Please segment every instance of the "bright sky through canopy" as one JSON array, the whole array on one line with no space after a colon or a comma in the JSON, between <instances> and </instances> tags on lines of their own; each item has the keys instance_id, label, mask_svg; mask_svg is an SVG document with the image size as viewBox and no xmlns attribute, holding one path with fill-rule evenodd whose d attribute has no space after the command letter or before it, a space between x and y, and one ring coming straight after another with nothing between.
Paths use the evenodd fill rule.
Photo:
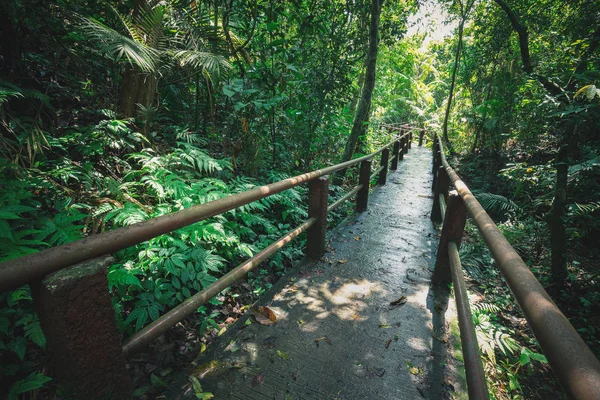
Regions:
<instances>
[{"instance_id":1,"label":"bright sky through canopy","mask_svg":"<svg viewBox=\"0 0 600 400\"><path fill-rule=\"evenodd\" d=\"M417 34L425 35L422 46L425 47L432 41L442 41L445 37L451 36L456 26L454 21L449 21L447 12L441 5L429 2L427 2L419 7L419 11L408 18L408 23L409 27L407 33L407 38Z\"/></svg>"}]
</instances>

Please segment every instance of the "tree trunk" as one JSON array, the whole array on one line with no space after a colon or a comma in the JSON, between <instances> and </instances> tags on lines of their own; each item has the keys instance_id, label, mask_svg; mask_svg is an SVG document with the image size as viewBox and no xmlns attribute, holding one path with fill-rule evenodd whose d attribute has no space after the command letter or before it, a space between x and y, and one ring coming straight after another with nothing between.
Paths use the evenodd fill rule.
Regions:
<instances>
[{"instance_id":1,"label":"tree trunk","mask_svg":"<svg viewBox=\"0 0 600 400\"><path fill-rule=\"evenodd\" d=\"M565 215L567 200L568 170L569 166L568 161L568 145L562 144L559 150L556 161L556 180L554 196L551 209L547 217L547 222L550 230L551 250L551 277L553 282L560 285L564 283L567 273L565 253L566 243L565 227L563 219Z\"/></svg>"},{"instance_id":2,"label":"tree trunk","mask_svg":"<svg viewBox=\"0 0 600 400\"><path fill-rule=\"evenodd\" d=\"M467 17L462 17L461 21L459 25L459 31L457 48L456 50L454 64L451 78L451 82L445 114L443 125L443 137L445 142L450 145L448 134L448 123L453 97L456 79L457 72L459 64L460 54L462 46L462 41L464 28L465 18Z\"/></svg>"},{"instance_id":3,"label":"tree trunk","mask_svg":"<svg viewBox=\"0 0 600 400\"><path fill-rule=\"evenodd\" d=\"M157 76L151 73L145 73L134 67L128 65L122 75L122 84L119 105L119 112L126 118L137 116L137 104L140 104L147 108L153 105L157 88Z\"/></svg>"},{"instance_id":4,"label":"tree trunk","mask_svg":"<svg viewBox=\"0 0 600 400\"><path fill-rule=\"evenodd\" d=\"M351 133L347 141L341 162L349 161L353 155L360 136L365 134L367 125L369 120L373 89L375 85L376 69L376 65L379 39L378 34L379 22L383 0L372 0L371 7L371 17L369 41L369 46L367 58L367 65L364 84L362 90L362 94L355 116ZM344 177L345 171L341 171L336 176L336 184L340 184Z\"/></svg>"}]
</instances>

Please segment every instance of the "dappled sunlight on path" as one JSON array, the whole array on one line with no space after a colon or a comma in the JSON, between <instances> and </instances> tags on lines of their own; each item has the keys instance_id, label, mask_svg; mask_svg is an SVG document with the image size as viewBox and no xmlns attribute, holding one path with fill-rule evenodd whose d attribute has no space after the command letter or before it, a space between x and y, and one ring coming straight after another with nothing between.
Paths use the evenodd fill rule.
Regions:
<instances>
[{"instance_id":1,"label":"dappled sunlight on path","mask_svg":"<svg viewBox=\"0 0 600 400\"><path fill-rule=\"evenodd\" d=\"M256 322L244 326L218 343L210 355L198 360L199 364L216 359L222 364L221 373L202 376L203 389L214 393L217 399L393 399L442 398L443 361L446 346L434 339L434 325L444 326L443 312L446 306L429 286L436 242L434 229L428 217L431 207L430 188L431 152L423 148L413 148L396 172L390 173L387 186L373 190L367 211L351 218L334 232L328 251L320 262L302 267L266 305L276 314L277 322L272 325L262 325Z\"/></svg>"}]
</instances>

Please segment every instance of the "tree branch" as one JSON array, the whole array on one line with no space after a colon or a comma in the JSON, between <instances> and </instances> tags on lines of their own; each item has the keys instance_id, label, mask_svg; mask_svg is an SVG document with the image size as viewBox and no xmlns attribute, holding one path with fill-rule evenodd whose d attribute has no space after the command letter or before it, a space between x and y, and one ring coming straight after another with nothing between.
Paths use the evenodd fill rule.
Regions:
<instances>
[{"instance_id":1,"label":"tree branch","mask_svg":"<svg viewBox=\"0 0 600 400\"><path fill-rule=\"evenodd\" d=\"M526 27L521 24L518 17L507 4L504 0L494 0L499 7L503 9L510 21L513 28L517 33L519 37L519 43L521 56L523 67L526 73L531 75L538 80L539 83L549 92L553 95L558 96L564 94L564 89L544 76L534 73L534 69L531 60L529 49L528 31Z\"/></svg>"}]
</instances>

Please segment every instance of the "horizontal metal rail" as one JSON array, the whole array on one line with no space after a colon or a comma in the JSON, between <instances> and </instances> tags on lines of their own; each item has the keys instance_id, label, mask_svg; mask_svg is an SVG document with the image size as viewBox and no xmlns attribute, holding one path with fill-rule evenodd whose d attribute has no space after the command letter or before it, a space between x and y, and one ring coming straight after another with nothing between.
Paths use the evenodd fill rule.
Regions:
<instances>
[{"instance_id":1,"label":"horizontal metal rail","mask_svg":"<svg viewBox=\"0 0 600 400\"><path fill-rule=\"evenodd\" d=\"M349 199L356 195L363 187L362 183L333 203L327 207L327 211L328 213L335 209L344 202Z\"/></svg>"},{"instance_id":2,"label":"horizontal metal rail","mask_svg":"<svg viewBox=\"0 0 600 400\"><path fill-rule=\"evenodd\" d=\"M469 400L488 400L489 398L485 375L480 355L476 333L469 304L468 296L461 265L458 247L454 241L448 242L448 248L451 273L457 309L459 329L465 368L469 396Z\"/></svg>"},{"instance_id":3,"label":"horizontal metal rail","mask_svg":"<svg viewBox=\"0 0 600 400\"><path fill-rule=\"evenodd\" d=\"M379 174L385 167L386 166L381 166L375 170L370 176L370 180L372 180L376 178Z\"/></svg>"},{"instance_id":4,"label":"horizontal metal rail","mask_svg":"<svg viewBox=\"0 0 600 400\"><path fill-rule=\"evenodd\" d=\"M380 124L380 126L387 128L395 129L397 130L401 129L406 130L422 130L423 128L412 126L404 124Z\"/></svg>"},{"instance_id":5,"label":"horizontal metal rail","mask_svg":"<svg viewBox=\"0 0 600 400\"><path fill-rule=\"evenodd\" d=\"M600 399L600 362L557 306L489 216L466 185L447 162L441 138L435 135L440 149L439 157L444 168L463 201L469 214L473 220L504 277L561 386L569 399Z\"/></svg>"},{"instance_id":6,"label":"horizontal metal rail","mask_svg":"<svg viewBox=\"0 0 600 400\"><path fill-rule=\"evenodd\" d=\"M12 260L0 263L0 293L14 289L32 281L38 280L51 273L66 267L104 255L113 253L192 224L292 188L299 185L350 167L371 159L393 145L395 141L408 135L404 134L372 153L352 160L283 180L209 202L128 226L93 235L77 241L48 249Z\"/></svg>"},{"instance_id":7,"label":"horizontal metal rail","mask_svg":"<svg viewBox=\"0 0 600 400\"><path fill-rule=\"evenodd\" d=\"M187 316L195 313L198 308L207 302L213 297L236 281L242 278L259 265L267 258L285 245L304 232L318 221L314 218L311 218L304 223L264 249L257 254L226 274L207 288L189 298L160 317L129 338L123 345L123 352L127 355L134 353L164 333Z\"/></svg>"}]
</instances>

